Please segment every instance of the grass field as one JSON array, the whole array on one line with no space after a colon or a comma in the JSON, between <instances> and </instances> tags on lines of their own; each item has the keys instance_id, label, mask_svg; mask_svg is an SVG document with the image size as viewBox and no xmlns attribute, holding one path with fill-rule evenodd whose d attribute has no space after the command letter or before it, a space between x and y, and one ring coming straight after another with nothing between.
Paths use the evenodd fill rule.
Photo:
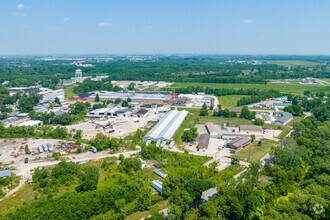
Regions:
<instances>
[{"instance_id":1,"label":"grass field","mask_svg":"<svg viewBox=\"0 0 330 220\"><path fill-rule=\"evenodd\" d=\"M241 89L258 89L267 90L274 89L283 92L296 94L303 95L303 94L305 90L309 90L312 92L322 91L326 92L330 91L330 86L325 86L317 85L313 86L309 85L310 86L307 85L279 84L234 84L202 83L176 83L171 86L172 87L179 87L198 86L216 88L220 88Z\"/></svg>"},{"instance_id":2,"label":"grass field","mask_svg":"<svg viewBox=\"0 0 330 220\"><path fill-rule=\"evenodd\" d=\"M288 136L288 133L293 129L289 127L287 127L286 126L282 128L282 132L279 134L277 138L279 139L283 139L287 134Z\"/></svg>"},{"instance_id":3,"label":"grass field","mask_svg":"<svg viewBox=\"0 0 330 220\"><path fill-rule=\"evenodd\" d=\"M258 161L269 152L272 146L276 146L277 143L274 141L266 139L262 139L263 144L261 145L263 146L258 146L258 141L256 141L250 144L243 149L239 150L235 155L231 156L237 158L240 160L250 162L254 162Z\"/></svg>"},{"instance_id":4,"label":"grass field","mask_svg":"<svg viewBox=\"0 0 330 220\"><path fill-rule=\"evenodd\" d=\"M162 201L155 204L156 205L150 206L150 207L148 211L138 212L132 214L126 217L125 220L138 220L149 216L150 215L154 214L164 209L169 205L168 201Z\"/></svg>"},{"instance_id":5,"label":"grass field","mask_svg":"<svg viewBox=\"0 0 330 220\"><path fill-rule=\"evenodd\" d=\"M288 66L295 67L299 66L304 67L314 67L318 65L320 63L316 62L309 61L295 60L273 60L271 61L267 61L267 63L274 64L281 66L285 66L288 67Z\"/></svg>"},{"instance_id":6,"label":"grass field","mask_svg":"<svg viewBox=\"0 0 330 220\"><path fill-rule=\"evenodd\" d=\"M243 97L251 97L247 95L226 95L228 96L224 96L218 97L219 103L221 104L222 108L231 108L236 107L237 103L238 100Z\"/></svg>"}]
</instances>

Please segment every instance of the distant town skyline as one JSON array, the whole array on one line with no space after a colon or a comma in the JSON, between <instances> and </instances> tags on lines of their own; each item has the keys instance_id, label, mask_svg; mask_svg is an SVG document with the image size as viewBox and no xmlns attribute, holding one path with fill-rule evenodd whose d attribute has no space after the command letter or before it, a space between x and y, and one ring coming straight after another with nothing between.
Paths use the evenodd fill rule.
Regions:
<instances>
[{"instance_id":1,"label":"distant town skyline","mask_svg":"<svg viewBox=\"0 0 330 220\"><path fill-rule=\"evenodd\" d=\"M171 0L164 1L158 0L123 0L119 1L111 0L82 1L74 0L67 1L61 0L28 0L24 1L0 1L0 55L31 55L54 54L253 54L271 54L330 55L330 1L314 0L272 0L267 1L257 0Z\"/></svg>"}]
</instances>

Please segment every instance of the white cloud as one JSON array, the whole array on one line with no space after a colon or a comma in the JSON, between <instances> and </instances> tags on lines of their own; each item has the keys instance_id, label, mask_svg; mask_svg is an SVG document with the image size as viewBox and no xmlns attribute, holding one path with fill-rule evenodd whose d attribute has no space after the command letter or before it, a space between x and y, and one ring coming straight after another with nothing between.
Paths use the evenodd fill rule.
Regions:
<instances>
[{"instance_id":1,"label":"white cloud","mask_svg":"<svg viewBox=\"0 0 330 220\"><path fill-rule=\"evenodd\" d=\"M26 13L21 11L18 11L13 14L16 16L27 16L27 14Z\"/></svg>"},{"instance_id":2,"label":"white cloud","mask_svg":"<svg viewBox=\"0 0 330 220\"><path fill-rule=\"evenodd\" d=\"M65 17L64 20L65 21L70 21L70 18L69 17Z\"/></svg>"},{"instance_id":3,"label":"white cloud","mask_svg":"<svg viewBox=\"0 0 330 220\"><path fill-rule=\"evenodd\" d=\"M19 10L22 10L26 8L26 5L22 3L19 4L15 7Z\"/></svg>"},{"instance_id":4,"label":"white cloud","mask_svg":"<svg viewBox=\"0 0 330 220\"><path fill-rule=\"evenodd\" d=\"M245 24L249 24L253 23L253 20L251 19L247 19L243 20L244 25Z\"/></svg>"},{"instance_id":5,"label":"white cloud","mask_svg":"<svg viewBox=\"0 0 330 220\"><path fill-rule=\"evenodd\" d=\"M114 25L112 23L106 22L102 22L98 23L98 26L101 27L111 27Z\"/></svg>"}]
</instances>

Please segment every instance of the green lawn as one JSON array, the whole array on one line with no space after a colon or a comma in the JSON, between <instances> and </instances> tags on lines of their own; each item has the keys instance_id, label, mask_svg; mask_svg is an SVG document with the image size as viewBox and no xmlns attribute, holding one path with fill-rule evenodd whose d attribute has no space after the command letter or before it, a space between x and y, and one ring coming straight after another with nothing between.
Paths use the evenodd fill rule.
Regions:
<instances>
[{"instance_id":1,"label":"green lawn","mask_svg":"<svg viewBox=\"0 0 330 220\"><path fill-rule=\"evenodd\" d=\"M245 97L251 97L247 95L226 95L228 96L224 96L218 97L219 103L221 104L222 108L232 108L237 106L237 102L240 98Z\"/></svg>"},{"instance_id":2,"label":"green lawn","mask_svg":"<svg viewBox=\"0 0 330 220\"><path fill-rule=\"evenodd\" d=\"M70 97L75 96L78 94L74 93L73 89L74 91L74 86L70 85L71 86L63 86L60 88L64 89L65 95L65 99L68 99Z\"/></svg>"},{"instance_id":3,"label":"green lawn","mask_svg":"<svg viewBox=\"0 0 330 220\"><path fill-rule=\"evenodd\" d=\"M261 145L263 146L258 146L258 141L256 141L250 144L244 148L240 150L234 155L232 157L238 158L240 160L250 162L254 162L258 161L269 152L272 146L276 146L277 142L270 140L266 139L262 139L263 144Z\"/></svg>"},{"instance_id":4,"label":"green lawn","mask_svg":"<svg viewBox=\"0 0 330 220\"><path fill-rule=\"evenodd\" d=\"M161 201L155 204L156 205L150 206L150 207L148 211L138 212L132 214L126 217L125 220L138 220L149 216L150 215L154 214L168 207L169 204L168 201Z\"/></svg>"},{"instance_id":5,"label":"green lawn","mask_svg":"<svg viewBox=\"0 0 330 220\"><path fill-rule=\"evenodd\" d=\"M288 133L293 129L289 127L287 127L286 126L282 128L282 132L279 134L277 138L279 139L283 139L285 137L287 137L285 136L289 134Z\"/></svg>"},{"instance_id":6,"label":"green lawn","mask_svg":"<svg viewBox=\"0 0 330 220\"><path fill-rule=\"evenodd\" d=\"M275 89L282 92L291 93L302 95L304 95L303 94L305 90L309 90L312 92L322 91L327 92L330 90L330 86L317 85L313 86L309 85L304 85L282 84L271 84L273 83L265 84L231 84L209 83L176 83L171 86L172 87L179 87L198 86L216 88L220 88L241 89L261 89L266 90Z\"/></svg>"},{"instance_id":7,"label":"green lawn","mask_svg":"<svg viewBox=\"0 0 330 220\"><path fill-rule=\"evenodd\" d=\"M271 61L267 61L267 63L274 64L281 66L284 66L289 67L287 66L295 67L299 66L304 67L314 67L318 65L320 63L316 62L309 61L297 60L273 60Z\"/></svg>"},{"instance_id":8,"label":"green lawn","mask_svg":"<svg viewBox=\"0 0 330 220\"><path fill-rule=\"evenodd\" d=\"M218 172L216 175L208 179L210 181L216 185L218 185L221 183L227 182L227 181L231 179L237 174L244 170L244 167L241 166L237 164L235 165L231 165L223 170Z\"/></svg>"}]
</instances>

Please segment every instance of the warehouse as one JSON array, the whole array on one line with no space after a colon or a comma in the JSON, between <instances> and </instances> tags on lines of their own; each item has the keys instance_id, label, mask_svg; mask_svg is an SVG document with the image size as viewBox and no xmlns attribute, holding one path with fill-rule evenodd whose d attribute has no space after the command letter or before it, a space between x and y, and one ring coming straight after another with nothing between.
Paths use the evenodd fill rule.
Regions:
<instances>
[{"instance_id":1,"label":"warehouse","mask_svg":"<svg viewBox=\"0 0 330 220\"><path fill-rule=\"evenodd\" d=\"M218 135L218 133L213 123L207 122L205 125L206 128L208 132L211 137L217 137Z\"/></svg>"},{"instance_id":2,"label":"warehouse","mask_svg":"<svg viewBox=\"0 0 330 220\"><path fill-rule=\"evenodd\" d=\"M197 148L198 150L203 149L207 149L209 144L210 139L210 135L207 133L205 133L201 135L200 138Z\"/></svg>"},{"instance_id":3,"label":"warehouse","mask_svg":"<svg viewBox=\"0 0 330 220\"><path fill-rule=\"evenodd\" d=\"M107 116L107 113L112 109L110 108L99 108L101 109L97 109L90 111L87 115L87 117L94 117L98 118L102 117Z\"/></svg>"},{"instance_id":4,"label":"warehouse","mask_svg":"<svg viewBox=\"0 0 330 220\"><path fill-rule=\"evenodd\" d=\"M240 131L243 132L249 133L250 132L261 132L262 130L263 129L259 126L255 125L240 125L239 128Z\"/></svg>"},{"instance_id":5,"label":"warehouse","mask_svg":"<svg viewBox=\"0 0 330 220\"><path fill-rule=\"evenodd\" d=\"M181 111L175 110L173 110L169 112L163 117L160 120L147 134L143 139L143 141L154 140L162 140L169 141L174 135L181 125L184 120L188 114L188 111L185 110Z\"/></svg>"},{"instance_id":6,"label":"warehouse","mask_svg":"<svg viewBox=\"0 0 330 220\"><path fill-rule=\"evenodd\" d=\"M27 126L36 127L43 125L43 122L39 120L31 120L24 122L18 125L19 127L23 126Z\"/></svg>"},{"instance_id":7,"label":"warehouse","mask_svg":"<svg viewBox=\"0 0 330 220\"><path fill-rule=\"evenodd\" d=\"M155 103L169 103L172 99L172 94L167 92L166 93L162 92L112 92L106 92L102 93L99 93L99 96L100 100L110 100L114 101L117 99L126 100L129 98L134 102ZM95 94L93 94L88 98L91 100L95 100Z\"/></svg>"},{"instance_id":8,"label":"warehouse","mask_svg":"<svg viewBox=\"0 0 330 220\"><path fill-rule=\"evenodd\" d=\"M234 149L239 149L247 145L251 142L251 138L249 137L239 137L227 143L227 147Z\"/></svg>"}]
</instances>

